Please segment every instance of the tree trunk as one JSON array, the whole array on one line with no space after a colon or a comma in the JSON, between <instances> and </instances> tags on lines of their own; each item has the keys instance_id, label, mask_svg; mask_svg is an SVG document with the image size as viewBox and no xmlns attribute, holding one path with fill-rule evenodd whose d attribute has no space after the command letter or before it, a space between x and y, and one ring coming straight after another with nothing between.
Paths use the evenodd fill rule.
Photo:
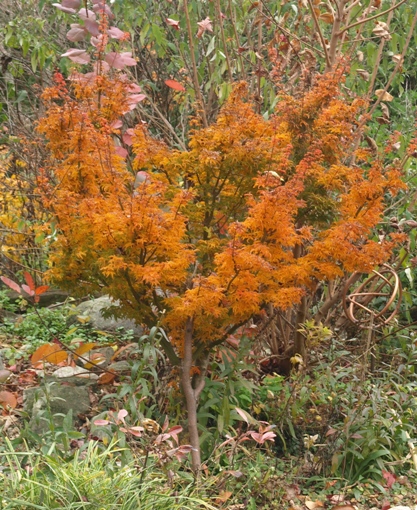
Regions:
<instances>
[{"instance_id":1,"label":"tree trunk","mask_svg":"<svg viewBox=\"0 0 417 510\"><path fill-rule=\"evenodd\" d=\"M296 330L294 340L294 348L295 354L299 354L303 359L305 365L307 361L306 358L306 351L305 338L303 333L298 330L303 323L304 323L306 319L307 305L307 301L306 297L303 297L301 302L298 308L296 320Z\"/></svg>"},{"instance_id":2,"label":"tree trunk","mask_svg":"<svg viewBox=\"0 0 417 510\"><path fill-rule=\"evenodd\" d=\"M190 438L190 442L193 449L191 453L192 457L192 469L197 476L201 466L201 458L199 438L197 418L197 405L198 397L204 386L204 377L197 390L193 388L191 374L191 370L193 362L192 342L193 336L193 320L189 318L186 324L184 339L184 353L182 365L182 386L186 402L188 429Z\"/></svg>"}]
</instances>

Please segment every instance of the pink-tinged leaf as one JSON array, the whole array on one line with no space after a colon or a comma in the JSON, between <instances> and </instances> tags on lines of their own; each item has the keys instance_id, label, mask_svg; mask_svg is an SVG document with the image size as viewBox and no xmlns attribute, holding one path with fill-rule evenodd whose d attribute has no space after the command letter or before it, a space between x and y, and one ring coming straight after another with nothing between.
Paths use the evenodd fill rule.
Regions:
<instances>
[{"instance_id":1,"label":"pink-tinged leaf","mask_svg":"<svg viewBox=\"0 0 417 510\"><path fill-rule=\"evenodd\" d=\"M81 4L81 0L62 0L62 6L69 8L77 9L79 8Z\"/></svg>"},{"instance_id":2,"label":"pink-tinged leaf","mask_svg":"<svg viewBox=\"0 0 417 510\"><path fill-rule=\"evenodd\" d=\"M20 286L16 283L10 279L4 276L1 276L0 278L3 282L6 285L13 290L20 294L22 293L22 290Z\"/></svg>"},{"instance_id":3,"label":"pink-tinged leaf","mask_svg":"<svg viewBox=\"0 0 417 510\"><path fill-rule=\"evenodd\" d=\"M88 9L83 8L78 11L78 16L83 20L89 19L94 20L96 19L96 14L92 11Z\"/></svg>"},{"instance_id":4,"label":"pink-tinged leaf","mask_svg":"<svg viewBox=\"0 0 417 510\"><path fill-rule=\"evenodd\" d=\"M110 67L105 61L101 60L97 62L96 61L93 65L94 71L97 75L108 72L110 69Z\"/></svg>"},{"instance_id":5,"label":"pink-tinged leaf","mask_svg":"<svg viewBox=\"0 0 417 510\"><path fill-rule=\"evenodd\" d=\"M251 430L250 435L257 443L260 443L261 441L261 434L257 432Z\"/></svg>"},{"instance_id":6,"label":"pink-tinged leaf","mask_svg":"<svg viewBox=\"0 0 417 510\"><path fill-rule=\"evenodd\" d=\"M99 25L96 20L91 19L87 18L89 19L85 19L84 22L86 28L91 35L95 37L99 36L100 32L99 29Z\"/></svg>"},{"instance_id":7,"label":"pink-tinged leaf","mask_svg":"<svg viewBox=\"0 0 417 510\"><path fill-rule=\"evenodd\" d=\"M166 451L167 455L171 457L176 456L177 460L182 461L193 449L191 445L183 445L171 450Z\"/></svg>"},{"instance_id":8,"label":"pink-tinged leaf","mask_svg":"<svg viewBox=\"0 0 417 510\"><path fill-rule=\"evenodd\" d=\"M165 83L167 86L175 90L180 91L185 91L185 87L180 83L175 80L173 80L169 79L171 80L166 80Z\"/></svg>"},{"instance_id":9,"label":"pink-tinged leaf","mask_svg":"<svg viewBox=\"0 0 417 510\"><path fill-rule=\"evenodd\" d=\"M108 34L111 38L116 39L122 39L126 38L126 33L116 27L110 27L107 31Z\"/></svg>"},{"instance_id":10,"label":"pink-tinged leaf","mask_svg":"<svg viewBox=\"0 0 417 510\"><path fill-rule=\"evenodd\" d=\"M128 146L130 146L133 144L133 140L134 130L130 128L131 129L126 130L126 131L122 137L123 142Z\"/></svg>"},{"instance_id":11,"label":"pink-tinged leaf","mask_svg":"<svg viewBox=\"0 0 417 510\"><path fill-rule=\"evenodd\" d=\"M126 158L128 154L128 152L125 148L120 146L116 146L115 149L116 154L123 158Z\"/></svg>"},{"instance_id":12,"label":"pink-tinged leaf","mask_svg":"<svg viewBox=\"0 0 417 510\"><path fill-rule=\"evenodd\" d=\"M93 35L90 39L91 44L95 47L98 48L103 46L104 48L105 42L105 41L103 37L103 34L101 34L97 37L93 37ZM104 61L100 61L98 62L102 62ZM108 65L107 63L106 65Z\"/></svg>"},{"instance_id":13,"label":"pink-tinged leaf","mask_svg":"<svg viewBox=\"0 0 417 510\"><path fill-rule=\"evenodd\" d=\"M137 64L136 60L131 57L131 52L125 52L120 54L115 52L110 52L105 56L104 60L108 63L110 67L113 67L117 69L121 69L126 66L132 66Z\"/></svg>"},{"instance_id":14,"label":"pink-tinged leaf","mask_svg":"<svg viewBox=\"0 0 417 510\"><path fill-rule=\"evenodd\" d=\"M333 428L330 428L326 433L326 437L333 435L338 432L337 431L337 430Z\"/></svg>"},{"instance_id":15,"label":"pink-tinged leaf","mask_svg":"<svg viewBox=\"0 0 417 510\"><path fill-rule=\"evenodd\" d=\"M67 57L74 62L82 64L87 64L90 60L90 55L87 54L86 50L78 49L69 49L68 51L60 56L65 57Z\"/></svg>"},{"instance_id":16,"label":"pink-tinged leaf","mask_svg":"<svg viewBox=\"0 0 417 510\"><path fill-rule=\"evenodd\" d=\"M99 419L97 420L93 421L94 425L99 426L104 426L110 424L110 421L108 420Z\"/></svg>"},{"instance_id":17,"label":"pink-tinged leaf","mask_svg":"<svg viewBox=\"0 0 417 510\"><path fill-rule=\"evenodd\" d=\"M237 407L235 409L236 411L242 418L248 425L249 423L249 421L247 413L241 409Z\"/></svg>"},{"instance_id":18,"label":"pink-tinged leaf","mask_svg":"<svg viewBox=\"0 0 417 510\"><path fill-rule=\"evenodd\" d=\"M71 28L67 33L66 35L69 40L73 42L77 42L81 41L85 38L86 34L86 31L84 27L78 24L71 24Z\"/></svg>"},{"instance_id":19,"label":"pink-tinged leaf","mask_svg":"<svg viewBox=\"0 0 417 510\"><path fill-rule=\"evenodd\" d=\"M128 432L129 432L136 437L141 437L144 430L144 428L139 426L135 426L133 427L129 427Z\"/></svg>"},{"instance_id":20,"label":"pink-tinged leaf","mask_svg":"<svg viewBox=\"0 0 417 510\"><path fill-rule=\"evenodd\" d=\"M183 431L183 430L182 426L178 425L177 425L175 426L174 426L167 431L167 433L173 436L173 435L177 435Z\"/></svg>"},{"instance_id":21,"label":"pink-tinged leaf","mask_svg":"<svg viewBox=\"0 0 417 510\"><path fill-rule=\"evenodd\" d=\"M124 424L124 419L127 415L128 417L128 411L126 409L122 409L118 412L117 416L117 420L120 421L122 421Z\"/></svg>"},{"instance_id":22,"label":"pink-tinged leaf","mask_svg":"<svg viewBox=\"0 0 417 510\"><path fill-rule=\"evenodd\" d=\"M35 291L31 289L28 285L24 284L22 284L22 290L30 296L34 296L35 295Z\"/></svg>"},{"instance_id":23,"label":"pink-tinged leaf","mask_svg":"<svg viewBox=\"0 0 417 510\"><path fill-rule=\"evenodd\" d=\"M109 19L113 19L114 17L114 15L111 10L109 6L104 3L100 2L93 6L93 10L97 13L97 12L104 13Z\"/></svg>"},{"instance_id":24,"label":"pink-tinged leaf","mask_svg":"<svg viewBox=\"0 0 417 510\"><path fill-rule=\"evenodd\" d=\"M163 433L164 432L167 430L167 429L169 425L169 421L168 416L167 414L164 421L164 423L161 429Z\"/></svg>"},{"instance_id":25,"label":"pink-tinged leaf","mask_svg":"<svg viewBox=\"0 0 417 510\"><path fill-rule=\"evenodd\" d=\"M391 508L391 504L387 501L384 501L382 505L381 510L389 510Z\"/></svg>"},{"instance_id":26,"label":"pink-tinged leaf","mask_svg":"<svg viewBox=\"0 0 417 510\"><path fill-rule=\"evenodd\" d=\"M263 434L262 433L261 440L261 444L262 444L266 441L274 441L276 434L272 432L268 432Z\"/></svg>"},{"instance_id":27,"label":"pink-tinged leaf","mask_svg":"<svg viewBox=\"0 0 417 510\"><path fill-rule=\"evenodd\" d=\"M179 23L179 21L168 18L166 18L166 21L168 25L173 27L174 29L179 30L180 30Z\"/></svg>"},{"instance_id":28,"label":"pink-tinged leaf","mask_svg":"<svg viewBox=\"0 0 417 510\"><path fill-rule=\"evenodd\" d=\"M140 93L142 90L140 86L134 83L129 83L126 87L126 91L129 93L133 94L136 93Z\"/></svg>"},{"instance_id":29,"label":"pink-tinged leaf","mask_svg":"<svg viewBox=\"0 0 417 510\"><path fill-rule=\"evenodd\" d=\"M243 472L239 471L230 470L223 473L228 474L236 478L239 478L243 476Z\"/></svg>"},{"instance_id":30,"label":"pink-tinged leaf","mask_svg":"<svg viewBox=\"0 0 417 510\"><path fill-rule=\"evenodd\" d=\"M24 275L23 273L26 282L28 286L31 290L35 290L35 283L32 277L29 272L24 272ZM23 286L22 287L23 289Z\"/></svg>"},{"instance_id":31,"label":"pink-tinged leaf","mask_svg":"<svg viewBox=\"0 0 417 510\"><path fill-rule=\"evenodd\" d=\"M122 121L121 120L117 120L115 121L111 124L111 128L114 129L118 129L122 127L123 125Z\"/></svg>"},{"instance_id":32,"label":"pink-tinged leaf","mask_svg":"<svg viewBox=\"0 0 417 510\"><path fill-rule=\"evenodd\" d=\"M137 104L145 99L146 99L146 95L142 94L131 94L127 99L129 105L134 105L136 106Z\"/></svg>"},{"instance_id":33,"label":"pink-tinged leaf","mask_svg":"<svg viewBox=\"0 0 417 510\"><path fill-rule=\"evenodd\" d=\"M76 12L76 10L72 8L67 8L62 5L58 3L57 3L52 4L52 5L63 12L71 14L75 14Z\"/></svg>"},{"instance_id":34,"label":"pink-tinged leaf","mask_svg":"<svg viewBox=\"0 0 417 510\"><path fill-rule=\"evenodd\" d=\"M393 473L383 470L382 473L383 476L386 481L386 486L389 490L395 482L396 481L396 477Z\"/></svg>"},{"instance_id":35,"label":"pink-tinged leaf","mask_svg":"<svg viewBox=\"0 0 417 510\"><path fill-rule=\"evenodd\" d=\"M212 23L209 17L206 17L205 19L200 22L197 23L198 27L198 31L196 35L197 38L201 38L205 31L213 32L213 28Z\"/></svg>"}]
</instances>

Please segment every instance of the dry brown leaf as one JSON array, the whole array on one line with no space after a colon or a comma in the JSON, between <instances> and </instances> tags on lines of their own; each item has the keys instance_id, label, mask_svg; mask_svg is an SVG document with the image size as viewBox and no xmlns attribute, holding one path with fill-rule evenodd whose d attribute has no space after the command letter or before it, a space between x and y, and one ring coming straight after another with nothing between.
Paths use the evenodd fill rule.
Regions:
<instances>
[{"instance_id":1,"label":"dry brown leaf","mask_svg":"<svg viewBox=\"0 0 417 510\"><path fill-rule=\"evenodd\" d=\"M379 89L375 91L375 95L380 99L383 101L391 102L394 98L393 96L383 89Z\"/></svg>"},{"instance_id":2,"label":"dry brown leaf","mask_svg":"<svg viewBox=\"0 0 417 510\"><path fill-rule=\"evenodd\" d=\"M14 394L8 391L0 391L0 406L1 406L6 409L10 408L14 409L17 405L17 400Z\"/></svg>"},{"instance_id":3,"label":"dry brown leaf","mask_svg":"<svg viewBox=\"0 0 417 510\"><path fill-rule=\"evenodd\" d=\"M320 15L319 19L325 22L330 24L334 22L334 17L332 13L328 12L327 12Z\"/></svg>"},{"instance_id":4,"label":"dry brown leaf","mask_svg":"<svg viewBox=\"0 0 417 510\"><path fill-rule=\"evenodd\" d=\"M308 510L314 510L318 508L322 508L324 507L324 503L321 501L305 501L304 503Z\"/></svg>"},{"instance_id":5,"label":"dry brown leaf","mask_svg":"<svg viewBox=\"0 0 417 510\"><path fill-rule=\"evenodd\" d=\"M389 109L387 105L383 103L381 103L380 106L384 117L388 119L390 118L390 113Z\"/></svg>"},{"instance_id":6,"label":"dry brown leaf","mask_svg":"<svg viewBox=\"0 0 417 510\"><path fill-rule=\"evenodd\" d=\"M109 371L100 375L99 380L98 378L97 383L101 385L108 384L112 382L113 382L116 377L116 373L114 373L110 371Z\"/></svg>"},{"instance_id":7,"label":"dry brown leaf","mask_svg":"<svg viewBox=\"0 0 417 510\"><path fill-rule=\"evenodd\" d=\"M231 497L233 493L229 491L222 491L217 497L215 501L216 501L217 504L220 504L225 502Z\"/></svg>"},{"instance_id":8,"label":"dry brown leaf","mask_svg":"<svg viewBox=\"0 0 417 510\"><path fill-rule=\"evenodd\" d=\"M357 69L357 74L364 79L364 80L369 81L370 76L369 72L363 69Z\"/></svg>"}]
</instances>

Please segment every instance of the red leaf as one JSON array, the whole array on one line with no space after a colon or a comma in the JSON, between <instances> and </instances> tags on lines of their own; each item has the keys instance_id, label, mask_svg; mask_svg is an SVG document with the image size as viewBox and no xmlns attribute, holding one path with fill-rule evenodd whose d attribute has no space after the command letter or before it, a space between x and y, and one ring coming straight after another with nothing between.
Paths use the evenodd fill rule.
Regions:
<instances>
[{"instance_id":1,"label":"red leaf","mask_svg":"<svg viewBox=\"0 0 417 510\"><path fill-rule=\"evenodd\" d=\"M167 86L175 90L180 91L185 91L185 87L180 83L174 80L166 80L165 83Z\"/></svg>"},{"instance_id":2,"label":"red leaf","mask_svg":"<svg viewBox=\"0 0 417 510\"><path fill-rule=\"evenodd\" d=\"M386 481L386 486L389 490L395 482L396 481L396 477L393 473L386 471L382 471L382 474L383 476Z\"/></svg>"},{"instance_id":3,"label":"red leaf","mask_svg":"<svg viewBox=\"0 0 417 510\"><path fill-rule=\"evenodd\" d=\"M26 282L31 291L35 290L35 283L32 277L29 272L24 272L24 277Z\"/></svg>"},{"instance_id":4,"label":"red leaf","mask_svg":"<svg viewBox=\"0 0 417 510\"><path fill-rule=\"evenodd\" d=\"M381 510L389 510L391 508L391 504L389 502L385 501L382 505Z\"/></svg>"},{"instance_id":5,"label":"red leaf","mask_svg":"<svg viewBox=\"0 0 417 510\"><path fill-rule=\"evenodd\" d=\"M1 276L0 278L3 282L6 285L13 290L20 294L22 293L22 290L20 286L16 283L10 279L4 276Z\"/></svg>"}]
</instances>

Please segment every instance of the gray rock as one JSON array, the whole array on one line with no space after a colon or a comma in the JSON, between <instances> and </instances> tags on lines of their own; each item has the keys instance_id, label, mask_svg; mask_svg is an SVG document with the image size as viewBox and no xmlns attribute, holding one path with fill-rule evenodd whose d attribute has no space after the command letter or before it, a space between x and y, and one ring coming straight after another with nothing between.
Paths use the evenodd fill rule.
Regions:
<instances>
[{"instance_id":1,"label":"gray rock","mask_svg":"<svg viewBox=\"0 0 417 510\"><path fill-rule=\"evenodd\" d=\"M114 301L108 296L103 296L98 298L83 302L76 307L76 315L82 317L88 317L90 323L94 329L102 330L112 332L116 332L118 328L122 327L126 330L133 330L134 334L138 336L142 335L145 330L133 320L129 319L123 319L107 318L103 317L103 311L110 307L118 307L118 301Z\"/></svg>"},{"instance_id":2,"label":"gray rock","mask_svg":"<svg viewBox=\"0 0 417 510\"><path fill-rule=\"evenodd\" d=\"M117 362L111 363L108 367L108 371L113 371L117 374L125 373L131 371L132 367L130 363L126 361L119 361Z\"/></svg>"},{"instance_id":3,"label":"gray rock","mask_svg":"<svg viewBox=\"0 0 417 510\"><path fill-rule=\"evenodd\" d=\"M62 426L65 417L71 411L74 425L78 416L87 413L90 409L90 400L88 388L84 386L69 386L56 383L51 383L41 387L24 389L23 400L23 406L25 411L29 414L30 418L29 426L32 431L38 434L44 433L50 430L51 420L56 427Z\"/></svg>"},{"instance_id":4,"label":"gray rock","mask_svg":"<svg viewBox=\"0 0 417 510\"><path fill-rule=\"evenodd\" d=\"M67 367L62 367L53 372L51 376L53 378L61 379L65 379L66 382L71 382L67 379L73 380L74 378L81 379L82 382L89 381L96 381L99 377L97 374L93 373L87 369L77 366L76 367L66 366Z\"/></svg>"}]
</instances>

